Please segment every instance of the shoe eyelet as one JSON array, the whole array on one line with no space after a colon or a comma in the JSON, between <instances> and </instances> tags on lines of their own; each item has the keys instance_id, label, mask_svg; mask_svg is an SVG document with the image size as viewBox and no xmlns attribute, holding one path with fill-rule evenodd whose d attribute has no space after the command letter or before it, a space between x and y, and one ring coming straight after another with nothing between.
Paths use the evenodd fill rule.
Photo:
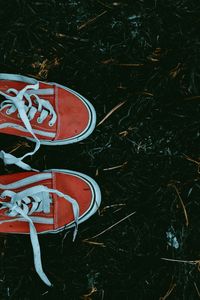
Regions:
<instances>
[{"instance_id":1,"label":"shoe eyelet","mask_svg":"<svg viewBox=\"0 0 200 300\"><path fill-rule=\"evenodd\" d=\"M7 109L6 112L7 116L8 115L12 114L10 113L10 109Z\"/></svg>"},{"instance_id":2,"label":"shoe eyelet","mask_svg":"<svg viewBox=\"0 0 200 300\"><path fill-rule=\"evenodd\" d=\"M37 123L41 124L42 122L42 121L38 116L37 121Z\"/></svg>"}]
</instances>

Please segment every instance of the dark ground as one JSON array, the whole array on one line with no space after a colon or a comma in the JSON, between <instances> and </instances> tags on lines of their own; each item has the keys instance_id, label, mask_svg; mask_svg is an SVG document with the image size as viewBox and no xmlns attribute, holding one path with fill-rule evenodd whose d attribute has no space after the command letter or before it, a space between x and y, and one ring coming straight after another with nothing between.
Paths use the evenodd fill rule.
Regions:
<instances>
[{"instance_id":1,"label":"dark ground","mask_svg":"<svg viewBox=\"0 0 200 300\"><path fill-rule=\"evenodd\" d=\"M80 226L78 237L73 244L72 232L40 237L44 269L55 286L50 290L39 279L33 267L32 251L29 238L21 236L0 236L1 253L0 282L0 299L98 299L187 300L200 298L200 274L198 270L198 260L200 256L200 176L198 170L200 158L200 96L199 92L200 72L200 45L199 28L200 2L196 0L112 1L71 0L56 1L0 0L0 72L17 73L33 76L42 80L58 82L78 91L91 101L96 109L99 123L111 109L124 102L122 106L117 109L97 128L90 138L78 144L53 148L42 146L38 153L28 163L41 170L48 168L66 168L81 171L95 178L101 188L103 197L100 211L91 220ZM1 149L8 151L15 149L15 156L24 153L31 144L22 139L0 135ZM14 167L5 168L1 162L1 174L22 171ZM172 239L167 238L166 232L171 232L176 238L178 243L177 248L173 247ZM189 261L185 263L160 260L162 257ZM135 211L137 212L117 225L116 223ZM105 229L109 229L96 238L90 238ZM191 260L196 262L190 265Z\"/></svg>"}]
</instances>

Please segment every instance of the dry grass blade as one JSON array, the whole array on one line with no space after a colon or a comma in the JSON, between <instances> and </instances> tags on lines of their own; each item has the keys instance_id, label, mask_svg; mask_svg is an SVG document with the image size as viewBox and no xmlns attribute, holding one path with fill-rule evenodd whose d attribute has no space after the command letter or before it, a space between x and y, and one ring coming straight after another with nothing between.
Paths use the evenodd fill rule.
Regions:
<instances>
[{"instance_id":1,"label":"dry grass blade","mask_svg":"<svg viewBox=\"0 0 200 300\"><path fill-rule=\"evenodd\" d=\"M113 64L116 66L125 67L143 67L144 65L145 64L135 63L121 63L117 64Z\"/></svg>"},{"instance_id":2,"label":"dry grass blade","mask_svg":"<svg viewBox=\"0 0 200 300\"><path fill-rule=\"evenodd\" d=\"M200 299L200 292L197 286L196 282L194 282L194 286L198 296Z\"/></svg>"},{"instance_id":3,"label":"dry grass blade","mask_svg":"<svg viewBox=\"0 0 200 300\"><path fill-rule=\"evenodd\" d=\"M78 27L77 31L78 29L78 31L83 29L92 23L94 23L97 19L101 17L107 13L107 11L103 11L103 12L95 17L90 19L86 22Z\"/></svg>"},{"instance_id":4,"label":"dry grass blade","mask_svg":"<svg viewBox=\"0 0 200 300\"><path fill-rule=\"evenodd\" d=\"M185 260L174 259L166 258L161 258L162 260L174 262L183 263L194 265L198 265L198 269L200 270L200 260L187 260L189 261Z\"/></svg>"},{"instance_id":5,"label":"dry grass blade","mask_svg":"<svg viewBox=\"0 0 200 300\"><path fill-rule=\"evenodd\" d=\"M106 232L110 230L121 223L122 222L124 221L136 213L137 212L132 212L132 213L123 218L114 224L112 225L108 228L107 228L101 232L97 234L96 235L84 240L84 241L88 241L92 239L96 238L100 236Z\"/></svg>"},{"instance_id":6,"label":"dry grass blade","mask_svg":"<svg viewBox=\"0 0 200 300\"><path fill-rule=\"evenodd\" d=\"M12 153L16 151L20 148L22 147L26 148L30 148L31 146L26 142L20 142L16 144L16 146L8 153Z\"/></svg>"},{"instance_id":7,"label":"dry grass blade","mask_svg":"<svg viewBox=\"0 0 200 300\"><path fill-rule=\"evenodd\" d=\"M125 137L129 134L128 130L127 130L117 133L120 135L118 136Z\"/></svg>"},{"instance_id":8,"label":"dry grass blade","mask_svg":"<svg viewBox=\"0 0 200 300\"><path fill-rule=\"evenodd\" d=\"M101 214L108 209L117 207L121 207L126 206L126 204L120 203L118 204L114 204L107 206L106 206L101 210Z\"/></svg>"},{"instance_id":9,"label":"dry grass blade","mask_svg":"<svg viewBox=\"0 0 200 300\"><path fill-rule=\"evenodd\" d=\"M123 106L126 102L126 101L122 102L121 102L118 104L110 111L109 112L98 124L97 126L99 126L106 120L118 109Z\"/></svg>"},{"instance_id":10,"label":"dry grass blade","mask_svg":"<svg viewBox=\"0 0 200 300\"><path fill-rule=\"evenodd\" d=\"M170 184L168 185L174 188L179 199L182 207L183 209L184 214L185 218L185 224L188 228L189 222L188 215L183 201L178 190L178 189L175 184Z\"/></svg>"},{"instance_id":11,"label":"dry grass blade","mask_svg":"<svg viewBox=\"0 0 200 300\"><path fill-rule=\"evenodd\" d=\"M170 77L175 78L178 76L182 69L182 64L180 63L178 63L176 67L172 69L171 69L169 73Z\"/></svg>"},{"instance_id":12,"label":"dry grass blade","mask_svg":"<svg viewBox=\"0 0 200 300\"><path fill-rule=\"evenodd\" d=\"M127 165L128 162L127 161L122 164L117 166L106 168L103 169L103 171L108 171L118 169L124 167L126 165Z\"/></svg>"},{"instance_id":13,"label":"dry grass blade","mask_svg":"<svg viewBox=\"0 0 200 300\"><path fill-rule=\"evenodd\" d=\"M95 242L86 240L83 240L84 243L87 243L95 246L106 247L104 244L104 243Z\"/></svg>"},{"instance_id":14,"label":"dry grass blade","mask_svg":"<svg viewBox=\"0 0 200 300\"><path fill-rule=\"evenodd\" d=\"M142 67L145 65L141 63L120 63L116 62L113 58L110 58L102 61L101 62L102 64L109 65L124 67L133 67L135 68Z\"/></svg>"},{"instance_id":15,"label":"dry grass blade","mask_svg":"<svg viewBox=\"0 0 200 300\"><path fill-rule=\"evenodd\" d=\"M97 2L101 4L101 5L110 9L112 9L112 6L111 6L106 3L101 2L103 1L97 0Z\"/></svg>"},{"instance_id":16,"label":"dry grass blade","mask_svg":"<svg viewBox=\"0 0 200 300\"><path fill-rule=\"evenodd\" d=\"M109 64L114 64L115 60L112 58L111 58L101 61L101 64L106 64L104 65Z\"/></svg>"},{"instance_id":17,"label":"dry grass blade","mask_svg":"<svg viewBox=\"0 0 200 300\"><path fill-rule=\"evenodd\" d=\"M166 300L170 295L172 293L176 286L175 282L174 284L170 284L170 286L168 290L164 296L159 298L159 300Z\"/></svg>"},{"instance_id":18,"label":"dry grass blade","mask_svg":"<svg viewBox=\"0 0 200 300\"><path fill-rule=\"evenodd\" d=\"M196 164L198 168L198 170L197 170L200 175L200 162L193 159L186 155L184 155L187 160L192 162Z\"/></svg>"},{"instance_id":19,"label":"dry grass blade","mask_svg":"<svg viewBox=\"0 0 200 300\"><path fill-rule=\"evenodd\" d=\"M200 100L200 96L190 96L192 97L187 97L183 99L185 100Z\"/></svg>"},{"instance_id":20,"label":"dry grass blade","mask_svg":"<svg viewBox=\"0 0 200 300\"><path fill-rule=\"evenodd\" d=\"M141 91L143 92L138 92L135 94L140 95L153 97L155 95L151 93L146 91Z\"/></svg>"},{"instance_id":21,"label":"dry grass blade","mask_svg":"<svg viewBox=\"0 0 200 300\"><path fill-rule=\"evenodd\" d=\"M97 292L97 288L96 287L92 287L91 291L89 293L82 296L81 299L86 300L91 300L93 299L89 296L91 296L95 293Z\"/></svg>"}]
</instances>

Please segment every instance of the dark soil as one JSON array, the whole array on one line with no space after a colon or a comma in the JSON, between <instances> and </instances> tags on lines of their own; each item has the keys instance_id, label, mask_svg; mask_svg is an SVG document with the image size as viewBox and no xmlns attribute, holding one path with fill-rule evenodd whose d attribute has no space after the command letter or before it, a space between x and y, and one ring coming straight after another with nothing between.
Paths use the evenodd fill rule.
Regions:
<instances>
[{"instance_id":1,"label":"dark soil","mask_svg":"<svg viewBox=\"0 0 200 300\"><path fill-rule=\"evenodd\" d=\"M199 28L200 2L196 0L123 1L95 0L43 0L0 0L0 72L17 73L35 77L41 80L57 82L78 91L92 102L96 109L99 123L115 107L124 101L95 131L88 139L78 144L68 146L54 147L43 146L27 163L40 170L52 168L66 168L83 172L93 177L99 183L102 193L102 205L98 213L80 227L76 241L72 243L72 233L40 236L44 270L54 284L53 288L46 287L39 279L34 269L31 244L28 236L0 236L0 299L98 299L187 300L200 298L200 274L198 269L200 256L200 177L198 168L200 164L200 93L200 43ZM22 138L0 135L1 150L9 151L14 150L15 156L24 153L34 145ZM6 167L0 162L1 174L22 171L16 167ZM187 263L162 260L161 258L183 260ZM123 219L136 210L135 214L123 220ZM172 238L166 236L171 232ZM100 233L99 237L91 238Z\"/></svg>"}]
</instances>

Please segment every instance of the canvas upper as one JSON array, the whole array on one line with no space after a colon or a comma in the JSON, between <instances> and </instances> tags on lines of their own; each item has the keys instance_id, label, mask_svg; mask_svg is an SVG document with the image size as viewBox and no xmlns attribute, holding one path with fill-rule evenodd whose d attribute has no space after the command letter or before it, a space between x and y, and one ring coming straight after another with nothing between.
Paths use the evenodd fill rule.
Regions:
<instances>
[{"instance_id":1,"label":"canvas upper","mask_svg":"<svg viewBox=\"0 0 200 300\"><path fill-rule=\"evenodd\" d=\"M6 155L4 151L0 156L7 164L16 163L22 161L26 156L34 154L39 148L40 144L55 145L60 145L74 143L82 140L89 136L94 129L96 122L96 113L91 103L78 93L64 86L54 83L46 83L24 76L12 74L4 74L0 73L0 133L4 133L19 136L23 136L36 142L36 146L34 151L17 160L12 156Z\"/></svg>"},{"instance_id":2,"label":"canvas upper","mask_svg":"<svg viewBox=\"0 0 200 300\"><path fill-rule=\"evenodd\" d=\"M34 255L34 261L36 270L41 278L46 284L51 285L51 283L43 272L40 255L40 250L37 233L55 233L73 227L75 228L74 235L74 239L77 232L78 225L86 220L96 212L100 204L101 196L99 188L95 181L88 176L81 173L67 170L53 170L39 173L33 172L27 172L5 175L0 175L0 232L7 233L26 234L30 234Z\"/></svg>"}]
</instances>

